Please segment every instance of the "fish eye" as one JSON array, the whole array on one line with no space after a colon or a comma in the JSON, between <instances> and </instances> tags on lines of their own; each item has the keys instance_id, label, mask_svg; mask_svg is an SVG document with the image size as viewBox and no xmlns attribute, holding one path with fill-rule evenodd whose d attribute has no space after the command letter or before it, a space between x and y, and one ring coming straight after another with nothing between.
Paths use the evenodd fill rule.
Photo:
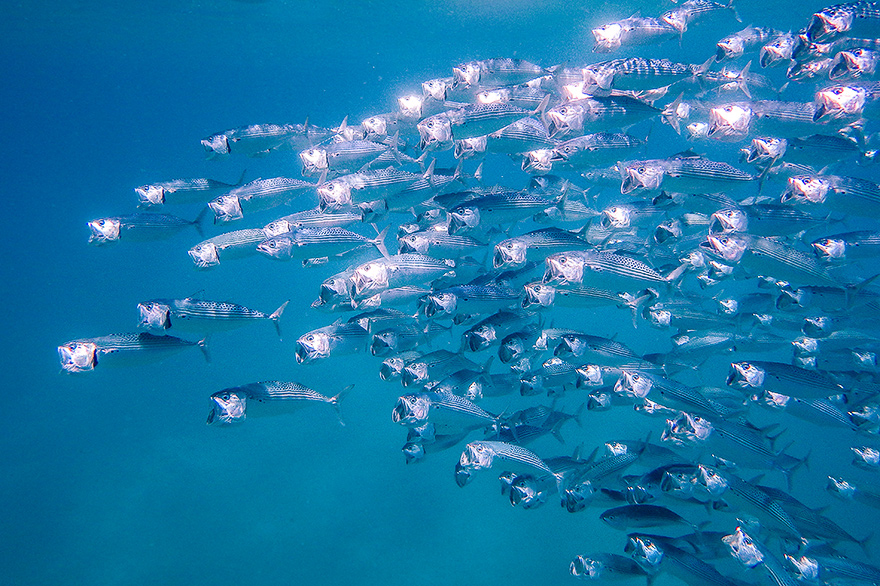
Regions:
<instances>
[{"instance_id":1,"label":"fish eye","mask_svg":"<svg viewBox=\"0 0 880 586\"><path fill-rule=\"evenodd\" d=\"M835 88L830 91L835 95L841 95L843 92L843 88Z\"/></svg>"},{"instance_id":2,"label":"fish eye","mask_svg":"<svg viewBox=\"0 0 880 586\"><path fill-rule=\"evenodd\" d=\"M637 170L638 174L639 172L640 174L645 172L645 167L639 167Z\"/></svg>"},{"instance_id":3,"label":"fish eye","mask_svg":"<svg viewBox=\"0 0 880 586\"><path fill-rule=\"evenodd\" d=\"M231 397L229 393L225 393L221 395L221 399L225 401L228 401L230 398Z\"/></svg>"},{"instance_id":4,"label":"fish eye","mask_svg":"<svg viewBox=\"0 0 880 586\"><path fill-rule=\"evenodd\" d=\"M314 336L312 335L310 335L306 337L306 339L309 343L310 342L314 341Z\"/></svg>"},{"instance_id":5,"label":"fish eye","mask_svg":"<svg viewBox=\"0 0 880 586\"><path fill-rule=\"evenodd\" d=\"M270 245L271 248L276 248L277 246L277 242L275 241L270 241L269 245Z\"/></svg>"}]
</instances>

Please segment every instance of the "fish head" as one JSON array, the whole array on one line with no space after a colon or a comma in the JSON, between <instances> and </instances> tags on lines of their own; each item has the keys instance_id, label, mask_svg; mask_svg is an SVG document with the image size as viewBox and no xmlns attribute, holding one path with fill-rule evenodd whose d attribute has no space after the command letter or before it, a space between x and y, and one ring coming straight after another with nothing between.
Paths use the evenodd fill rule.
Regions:
<instances>
[{"instance_id":1,"label":"fish head","mask_svg":"<svg viewBox=\"0 0 880 586\"><path fill-rule=\"evenodd\" d=\"M510 238L499 243L494 247L493 262L494 269L516 269L524 267L527 261L527 253L528 247L526 243L519 239L515 238Z\"/></svg>"},{"instance_id":2,"label":"fish head","mask_svg":"<svg viewBox=\"0 0 880 586\"><path fill-rule=\"evenodd\" d=\"M776 410L783 410L790 400L789 396L767 390L763 390L759 395L754 395L750 398L763 406Z\"/></svg>"},{"instance_id":3,"label":"fish head","mask_svg":"<svg viewBox=\"0 0 880 586\"><path fill-rule=\"evenodd\" d=\"M710 109L709 117L709 128L708 137L716 139L731 138L739 138L748 134L754 115L753 110L746 105L736 104L727 104Z\"/></svg>"},{"instance_id":4,"label":"fish head","mask_svg":"<svg viewBox=\"0 0 880 586\"><path fill-rule=\"evenodd\" d=\"M657 543L647 536L636 534L628 535L628 541L624 549L625 553L629 554L637 564L650 574L656 573L660 564L663 559L664 553Z\"/></svg>"},{"instance_id":5,"label":"fish head","mask_svg":"<svg viewBox=\"0 0 880 586\"><path fill-rule=\"evenodd\" d=\"M449 234L453 235L471 230L477 227L480 223L481 216L480 211L477 207L464 205L462 206L457 206L450 211L447 218L447 229Z\"/></svg>"},{"instance_id":6,"label":"fish head","mask_svg":"<svg viewBox=\"0 0 880 586\"><path fill-rule=\"evenodd\" d=\"M484 380L486 377L481 376L469 383L464 391L463 396L467 399L473 402L477 402L483 399L484 393L484 389L487 385L488 381Z\"/></svg>"},{"instance_id":7,"label":"fish head","mask_svg":"<svg viewBox=\"0 0 880 586\"><path fill-rule=\"evenodd\" d=\"M861 114L867 101L867 93L865 89L857 86L840 85L821 90L816 93L814 102L816 106L813 118L815 122L825 118L833 120L849 116L856 116Z\"/></svg>"},{"instance_id":8,"label":"fish head","mask_svg":"<svg viewBox=\"0 0 880 586\"><path fill-rule=\"evenodd\" d=\"M509 88L497 88L493 89L480 91L476 95L476 102L483 104L492 104L509 103L511 99L511 92Z\"/></svg>"},{"instance_id":9,"label":"fish head","mask_svg":"<svg viewBox=\"0 0 880 586\"><path fill-rule=\"evenodd\" d=\"M405 361L398 357L392 357L384 360L381 365L379 373L382 380L389 381L399 378L405 366Z\"/></svg>"},{"instance_id":10,"label":"fish head","mask_svg":"<svg viewBox=\"0 0 880 586\"><path fill-rule=\"evenodd\" d=\"M121 220L114 218L101 218L87 222L90 230L90 236L88 242L99 245L105 244L118 241L120 237L121 225Z\"/></svg>"},{"instance_id":11,"label":"fish head","mask_svg":"<svg viewBox=\"0 0 880 586\"><path fill-rule=\"evenodd\" d=\"M479 136L475 137L454 141L454 157L458 159L468 159L483 156L486 152L488 141L488 136Z\"/></svg>"},{"instance_id":12,"label":"fish head","mask_svg":"<svg viewBox=\"0 0 880 586\"><path fill-rule=\"evenodd\" d=\"M582 69L583 79L583 92L589 94L607 92L611 90L617 70L613 67L589 66Z\"/></svg>"},{"instance_id":13,"label":"fish head","mask_svg":"<svg viewBox=\"0 0 880 586\"><path fill-rule=\"evenodd\" d=\"M188 254L198 268L209 268L220 264L219 253L219 248L213 243L201 243L188 250Z\"/></svg>"},{"instance_id":14,"label":"fish head","mask_svg":"<svg viewBox=\"0 0 880 586\"><path fill-rule=\"evenodd\" d=\"M732 208L718 211L712 214L709 227L709 233L713 234L737 232L748 232L748 215L740 209Z\"/></svg>"},{"instance_id":15,"label":"fish head","mask_svg":"<svg viewBox=\"0 0 880 586\"><path fill-rule=\"evenodd\" d=\"M422 150L443 150L452 146L453 141L452 128L450 120L446 113L440 113L426 118L417 124L417 129L420 135L420 141L419 148Z\"/></svg>"},{"instance_id":16,"label":"fish head","mask_svg":"<svg viewBox=\"0 0 880 586\"><path fill-rule=\"evenodd\" d=\"M807 336L803 336L792 340L792 344L796 356L804 356L817 355L820 351L819 343L817 339Z\"/></svg>"},{"instance_id":17,"label":"fish head","mask_svg":"<svg viewBox=\"0 0 880 586\"><path fill-rule=\"evenodd\" d=\"M226 222L236 220L243 218L243 214L239 197L235 195L226 194L218 197L208 203L208 207L212 210L215 216L215 222Z\"/></svg>"},{"instance_id":18,"label":"fish head","mask_svg":"<svg viewBox=\"0 0 880 586\"><path fill-rule=\"evenodd\" d=\"M398 98L398 105L400 117L406 120L415 121L421 119L424 105L424 98L421 96L413 95L409 95Z\"/></svg>"},{"instance_id":19,"label":"fish head","mask_svg":"<svg viewBox=\"0 0 880 586\"><path fill-rule=\"evenodd\" d=\"M688 134L687 138L691 140L700 140L708 138L710 130L710 124L703 122L692 122L686 126Z\"/></svg>"},{"instance_id":20,"label":"fish head","mask_svg":"<svg viewBox=\"0 0 880 586\"><path fill-rule=\"evenodd\" d=\"M138 206L156 206L164 204L166 192L164 187L152 185L143 185L145 186L136 187L135 191L138 198Z\"/></svg>"},{"instance_id":21,"label":"fish head","mask_svg":"<svg viewBox=\"0 0 880 586\"><path fill-rule=\"evenodd\" d=\"M697 482L708 494L714 497L719 497L726 491L729 485L726 478L713 469L700 463L698 469Z\"/></svg>"},{"instance_id":22,"label":"fish head","mask_svg":"<svg viewBox=\"0 0 880 586\"><path fill-rule=\"evenodd\" d=\"M97 345L91 342L70 342L57 348L61 366L64 371L72 373L81 372L85 372L93 370L98 365L98 350Z\"/></svg>"},{"instance_id":23,"label":"fish head","mask_svg":"<svg viewBox=\"0 0 880 586\"><path fill-rule=\"evenodd\" d=\"M421 461L425 458L426 454L424 446L421 443L413 441L407 441L402 448L405 458L405 463L409 464Z\"/></svg>"},{"instance_id":24,"label":"fish head","mask_svg":"<svg viewBox=\"0 0 880 586\"><path fill-rule=\"evenodd\" d=\"M392 421L401 425L412 427L424 426L428 421L431 403L427 396L423 394L409 394L399 397L392 411Z\"/></svg>"},{"instance_id":25,"label":"fish head","mask_svg":"<svg viewBox=\"0 0 880 586\"><path fill-rule=\"evenodd\" d=\"M599 580L603 578L605 567L604 563L597 559L579 555L570 563L570 572L572 576L588 580Z\"/></svg>"},{"instance_id":26,"label":"fish head","mask_svg":"<svg viewBox=\"0 0 880 586\"><path fill-rule=\"evenodd\" d=\"M496 328L489 324L484 324L467 331L463 335L463 346L471 351L475 352L488 347L496 340Z\"/></svg>"},{"instance_id":27,"label":"fish head","mask_svg":"<svg viewBox=\"0 0 880 586\"><path fill-rule=\"evenodd\" d=\"M361 215L361 222L366 223L375 223L381 221L389 211L386 200L382 199L368 202L359 203L356 208Z\"/></svg>"},{"instance_id":28,"label":"fish head","mask_svg":"<svg viewBox=\"0 0 880 586\"><path fill-rule=\"evenodd\" d=\"M425 296L422 308L422 312L426 317L431 318L439 314L452 315L456 312L458 298L454 293L448 292L437 292Z\"/></svg>"},{"instance_id":29,"label":"fish head","mask_svg":"<svg viewBox=\"0 0 880 586\"><path fill-rule=\"evenodd\" d=\"M836 328L834 320L827 316L808 316L804 318L802 326L802 332L807 336L814 338L824 338L831 334Z\"/></svg>"},{"instance_id":30,"label":"fish head","mask_svg":"<svg viewBox=\"0 0 880 586\"><path fill-rule=\"evenodd\" d=\"M789 61L792 57L795 40L792 36L787 35L783 35L766 44L760 49L759 59L760 65L765 68L780 64Z\"/></svg>"},{"instance_id":31,"label":"fish head","mask_svg":"<svg viewBox=\"0 0 880 586\"><path fill-rule=\"evenodd\" d=\"M815 43L835 36L840 33L850 30L852 26L854 18L854 12L851 8L841 9L830 8L814 13L806 29L806 37Z\"/></svg>"},{"instance_id":32,"label":"fish head","mask_svg":"<svg viewBox=\"0 0 880 586\"><path fill-rule=\"evenodd\" d=\"M318 186L317 190L319 197L319 208L321 211L332 210L337 210L353 205L351 187L348 182L341 178L337 178L326 182Z\"/></svg>"},{"instance_id":33,"label":"fish head","mask_svg":"<svg viewBox=\"0 0 880 586\"><path fill-rule=\"evenodd\" d=\"M774 137L757 137L752 139L748 155L746 162L751 163L758 161L771 161L777 159L782 158L786 152L788 147L788 140Z\"/></svg>"},{"instance_id":34,"label":"fish head","mask_svg":"<svg viewBox=\"0 0 880 586\"><path fill-rule=\"evenodd\" d=\"M321 283L319 297L326 304L332 304L342 300L350 300L351 296L350 291L351 281L345 277L334 276L327 279Z\"/></svg>"},{"instance_id":35,"label":"fish head","mask_svg":"<svg viewBox=\"0 0 880 586\"><path fill-rule=\"evenodd\" d=\"M354 286L354 294L361 297L365 291L380 291L388 287L390 273L388 265L380 260L365 263L359 266L351 276L351 280Z\"/></svg>"},{"instance_id":36,"label":"fish head","mask_svg":"<svg viewBox=\"0 0 880 586\"><path fill-rule=\"evenodd\" d=\"M587 410L604 411L610 410L613 406L613 395L606 390L600 389L601 390L596 390L589 393L587 399Z\"/></svg>"},{"instance_id":37,"label":"fish head","mask_svg":"<svg viewBox=\"0 0 880 586\"><path fill-rule=\"evenodd\" d=\"M612 527L620 530L626 529L628 520L626 515L615 508L607 510L600 514L600 519Z\"/></svg>"},{"instance_id":38,"label":"fish head","mask_svg":"<svg viewBox=\"0 0 880 586\"><path fill-rule=\"evenodd\" d=\"M496 454L495 450L488 443L481 441L475 441L467 444L460 457L459 463L464 470L473 471L491 468Z\"/></svg>"},{"instance_id":39,"label":"fish head","mask_svg":"<svg viewBox=\"0 0 880 586\"><path fill-rule=\"evenodd\" d=\"M836 497L845 500L852 500L857 489L854 485L841 478L837 478L832 476L828 476L828 483L826 487L827 491Z\"/></svg>"},{"instance_id":40,"label":"fish head","mask_svg":"<svg viewBox=\"0 0 880 586\"><path fill-rule=\"evenodd\" d=\"M529 474L517 475L510 486L509 499L512 506L516 506L520 505L525 509L533 508L543 502L542 495L536 478Z\"/></svg>"},{"instance_id":41,"label":"fish head","mask_svg":"<svg viewBox=\"0 0 880 586\"><path fill-rule=\"evenodd\" d=\"M749 388L762 389L765 378L765 371L756 365L746 361L731 363L726 383L729 386L742 389Z\"/></svg>"},{"instance_id":42,"label":"fish head","mask_svg":"<svg viewBox=\"0 0 880 586\"><path fill-rule=\"evenodd\" d=\"M213 158L217 156L228 155L231 151L228 139L225 134L220 133L201 140L201 143L205 150L208 158Z\"/></svg>"},{"instance_id":43,"label":"fish head","mask_svg":"<svg viewBox=\"0 0 880 586\"><path fill-rule=\"evenodd\" d=\"M533 175L539 175L548 173L552 170L555 153L554 149L536 149L525 153L522 160L521 167L523 171Z\"/></svg>"},{"instance_id":44,"label":"fish head","mask_svg":"<svg viewBox=\"0 0 880 586\"><path fill-rule=\"evenodd\" d=\"M796 558L786 553L784 556L786 560L791 566L794 571L797 575L795 576L798 581L802 581L816 583L820 583L820 569L817 560L806 556L801 556L800 558Z\"/></svg>"},{"instance_id":45,"label":"fish head","mask_svg":"<svg viewBox=\"0 0 880 586\"><path fill-rule=\"evenodd\" d=\"M401 375L403 386L417 386L428 381L429 377L428 367L426 363L419 361L404 366L402 370Z\"/></svg>"},{"instance_id":46,"label":"fish head","mask_svg":"<svg viewBox=\"0 0 880 586\"><path fill-rule=\"evenodd\" d=\"M583 279L585 266L586 264L584 259L578 256L563 252L554 254L545 258L546 268L543 278L543 283L581 283Z\"/></svg>"},{"instance_id":47,"label":"fish head","mask_svg":"<svg viewBox=\"0 0 880 586\"><path fill-rule=\"evenodd\" d=\"M630 206L626 205L614 205L607 208L601 212L600 221L600 225L606 229L622 229L629 228L632 223L634 209Z\"/></svg>"},{"instance_id":48,"label":"fish head","mask_svg":"<svg viewBox=\"0 0 880 586\"><path fill-rule=\"evenodd\" d=\"M863 446L859 447L852 447L851 449L854 454L853 464L857 467L870 470L876 470L880 465L880 451L874 448L867 446Z\"/></svg>"},{"instance_id":49,"label":"fish head","mask_svg":"<svg viewBox=\"0 0 880 586\"><path fill-rule=\"evenodd\" d=\"M677 219L673 218L660 223L655 229L653 238L656 243L661 244L668 242L671 242L683 235L683 230L681 222Z\"/></svg>"},{"instance_id":50,"label":"fish head","mask_svg":"<svg viewBox=\"0 0 880 586\"><path fill-rule=\"evenodd\" d=\"M681 412L675 419L667 419L665 428L661 436L661 441L667 441L679 446L684 446L700 444L706 441L710 435L713 429L710 422L700 417L692 415L685 412Z\"/></svg>"},{"instance_id":51,"label":"fish head","mask_svg":"<svg viewBox=\"0 0 880 586\"><path fill-rule=\"evenodd\" d=\"M317 175L329 169L327 150L323 148L316 147L300 151L299 156L303 166L303 175Z\"/></svg>"},{"instance_id":52,"label":"fish head","mask_svg":"<svg viewBox=\"0 0 880 586\"><path fill-rule=\"evenodd\" d=\"M854 77L858 77L858 66L846 57L850 53L847 51L841 51L834 56L828 72L828 77L833 81L852 75Z\"/></svg>"},{"instance_id":53,"label":"fish head","mask_svg":"<svg viewBox=\"0 0 880 586\"><path fill-rule=\"evenodd\" d=\"M295 224L285 219L279 219L268 224L263 227L263 231L267 237L272 237L288 233L301 225L302 224Z\"/></svg>"},{"instance_id":54,"label":"fish head","mask_svg":"<svg viewBox=\"0 0 880 586\"><path fill-rule=\"evenodd\" d=\"M269 238L261 242L256 248L257 251L266 256L278 260L287 260L292 258L296 243L295 238L286 233L281 235Z\"/></svg>"},{"instance_id":55,"label":"fish head","mask_svg":"<svg viewBox=\"0 0 880 586\"><path fill-rule=\"evenodd\" d=\"M556 290L554 286L545 284L541 282L533 282L524 285L525 293L521 306L525 309L533 305L537 305L541 307L552 307L555 300Z\"/></svg>"},{"instance_id":56,"label":"fish head","mask_svg":"<svg viewBox=\"0 0 880 586\"><path fill-rule=\"evenodd\" d=\"M611 52L621 47L623 32L623 27L618 23L608 23L596 28L591 31L595 39L595 44L593 48L593 52Z\"/></svg>"},{"instance_id":57,"label":"fish head","mask_svg":"<svg viewBox=\"0 0 880 586\"><path fill-rule=\"evenodd\" d=\"M421 84L423 95L426 98L431 98L438 101L446 101L448 92L451 88L452 83L448 79L442 78L438 78L426 81Z\"/></svg>"},{"instance_id":58,"label":"fish head","mask_svg":"<svg viewBox=\"0 0 880 586\"><path fill-rule=\"evenodd\" d=\"M828 261L845 259L847 246L846 241L842 239L829 237L819 239L811 243L811 245L815 253L821 260Z\"/></svg>"},{"instance_id":59,"label":"fish head","mask_svg":"<svg viewBox=\"0 0 880 586\"><path fill-rule=\"evenodd\" d=\"M577 378L576 385L577 388L587 388L604 386L604 376L605 372L602 366L595 364L584 364L576 369Z\"/></svg>"},{"instance_id":60,"label":"fish head","mask_svg":"<svg viewBox=\"0 0 880 586\"><path fill-rule=\"evenodd\" d=\"M363 120L361 124L365 131L365 135L367 139L382 138L388 136L389 127L388 120L382 116L372 116Z\"/></svg>"},{"instance_id":61,"label":"fish head","mask_svg":"<svg viewBox=\"0 0 880 586\"><path fill-rule=\"evenodd\" d=\"M792 199L800 203L815 204L820 204L824 203L828 195L832 190L831 183L825 178L815 175L798 175L788 178L788 188L781 198L782 204Z\"/></svg>"},{"instance_id":62,"label":"fish head","mask_svg":"<svg viewBox=\"0 0 880 586\"><path fill-rule=\"evenodd\" d=\"M574 103L568 103L555 106L546 111L545 115L548 121L547 126L548 133L551 137L564 136L571 133L579 133L583 130L586 113L583 105Z\"/></svg>"},{"instance_id":63,"label":"fish head","mask_svg":"<svg viewBox=\"0 0 880 586\"><path fill-rule=\"evenodd\" d=\"M621 194L625 195L633 191L640 189L652 191L659 190L663 181L665 174L663 167L658 164L654 164L644 161L637 161L629 163L619 163L618 166L620 170L622 178L621 189Z\"/></svg>"},{"instance_id":64,"label":"fish head","mask_svg":"<svg viewBox=\"0 0 880 586\"><path fill-rule=\"evenodd\" d=\"M566 487L562 496L562 501L567 511L572 513L582 511L595 499L595 495L600 490L589 480L584 480L573 485Z\"/></svg>"},{"instance_id":65,"label":"fish head","mask_svg":"<svg viewBox=\"0 0 880 586\"><path fill-rule=\"evenodd\" d=\"M569 356L580 357L590 349L590 346L586 339L581 336L570 334L565 334L562 337L559 345L554 349L554 356Z\"/></svg>"},{"instance_id":66,"label":"fish head","mask_svg":"<svg viewBox=\"0 0 880 586\"><path fill-rule=\"evenodd\" d=\"M687 30L687 26L690 15L690 11L686 6L678 9L668 11L662 15L661 19L682 34Z\"/></svg>"},{"instance_id":67,"label":"fish head","mask_svg":"<svg viewBox=\"0 0 880 586\"><path fill-rule=\"evenodd\" d=\"M717 63L727 59L734 59L744 54L745 48L743 38L736 35L732 35L718 42L716 51L715 60Z\"/></svg>"},{"instance_id":68,"label":"fish head","mask_svg":"<svg viewBox=\"0 0 880 586\"><path fill-rule=\"evenodd\" d=\"M480 80L482 69L478 62L467 62L453 67L453 86L463 85L469 87L478 85Z\"/></svg>"},{"instance_id":69,"label":"fish head","mask_svg":"<svg viewBox=\"0 0 880 586\"><path fill-rule=\"evenodd\" d=\"M393 330L384 330L373 335L370 346L370 351L373 356L385 356L397 350L399 342L399 336L397 332Z\"/></svg>"},{"instance_id":70,"label":"fish head","mask_svg":"<svg viewBox=\"0 0 880 586\"><path fill-rule=\"evenodd\" d=\"M521 335L516 333L506 336L500 345L498 352L499 358L503 364L508 364L526 354L527 350L525 341Z\"/></svg>"},{"instance_id":71,"label":"fish head","mask_svg":"<svg viewBox=\"0 0 880 586\"><path fill-rule=\"evenodd\" d=\"M653 383L650 378L638 372L624 369L622 369L619 378L614 387L614 392L619 395L625 396L637 399L645 399L653 387Z\"/></svg>"},{"instance_id":72,"label":"fish head","mask_svg":"<svg viewBox=\"0 0 880 586\"><path fill-rule=\"evenodd\" d=\"M247 399L246 395L227 390L223 390L211 395L212 405L212 410L208 418L208 423L230 424L243 421L246 417Z\"/></svg>"},{"instance_id":73,"label":"fish head","mask_svg":"<svg viewBox=\"0 0 880 586\"><path fill-rule=\"evenodd\" d=\"M699 244L700 249L713 255L726 263L733 264L738 263L748 249L748 241L731 234L709 234L704 241Z\"/></svg>"},{"instance_id":74,"label":"fish head","mask_svg":"<svg viewBox=\"0 0 880 586\"><path fill-rule=\"evenodd\" d=\"M163 330L169 329L172 325L171 320L171 308L165 304L155 302L139 303L138 307L140 318L139 327L150 329Z\"/></svg>"},{"instance_id":75,"label":"fish head","mask_svg":"<svg viewBox=\"0 0 880 586\"><path fill-rule=\"evenodd\" d=\"M722 537L721 541L726 544L734 558L738 559L741 563L750 568L752 568L763 562L764 557L751 537L743 531L741 527L737 527L733 534Z\"/></svg>"},{"instance_id":76,"label":"fish head","mask_svg":"<svg viewBox=\"0 0 880 586\"><path fill-rule=\"evenodd\" d=\"M331 338L327 333L315 331L303 335L297 341L297 347L295 353L295 357L298 364L306 363L315 360L329 357L331 353Z\"/></svg>"}]
</instances>

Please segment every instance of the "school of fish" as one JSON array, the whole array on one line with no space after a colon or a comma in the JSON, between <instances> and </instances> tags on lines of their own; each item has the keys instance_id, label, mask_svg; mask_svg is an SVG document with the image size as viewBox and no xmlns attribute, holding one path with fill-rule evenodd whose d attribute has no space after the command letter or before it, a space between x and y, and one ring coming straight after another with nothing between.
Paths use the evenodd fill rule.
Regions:
<instances>
[{"instance_id":1,"label":"school of fish","mask_svg":"<svg viewBox=\"0 0 880 586\"><path fill-rule=\"evenodd\" d=\"M556 502L573 514L587 509L621 533L619 547L561 560L579 580L648 579L666 573L694 586L750 584L880 584L872 534L791 495L801 470L809 466L810 442L787 440L787 421L802 421L814 438L845 437L851 445L851 478L827 474L827 486L801 487L800 493L830 494L849 503L855 518L880 520L880 189L874 162L880 145L880 3L856 1L805 14L802 29L790 32L742 22L732 4L687 0L654 17L637 15L594 26L583 64L536 64L511 57L464 62L421 84L422 93L402 96L393 110L330 128L306 124L257 124L216 133L200 141L208 157L226 162L296 151L302 175L226 183L206 178L166 180L135 188L138 212L89 221L90 244L103 245L200 235L187 252L198 270L265 257L327 275L309 308L297 298L262 311L231 302L197 298L137 300L140 322L129 332L72 340L57 347L63 371L81 374L109 364L151 362L194 347L207 354L210 335L268 321L280 339L285 310L327 312L328 326L298 334L290 364L345 360L352 352L373 354L380 378L404 387L388 407L401 433L406 464L451 454L450 481L463 488L488 468L498 475L504 499L525 510ZM208 396L208 424L223 426L326 403L343 423L343 399L358 385L314 390L294 381L270 380L221 389ZM634 411L651 420L648 437L599 438L589 435L589 421ZM686 42L691 29L718 30L717 52L682 63L662 58L664 45ZM527 447L546 435L563 441L563 429L582 435L585 444L551 453ZM516 165L496 184L482 167L511 161ZM200 209L194 221L165 213L166 208ZM727 378L706 375L713 360L726 366ZM616 314L612 330L592 316ZM509 411L512 396L527 406ZM662 158L646 158L648 149L663 151ZM601 59L617 51L640 55ZM632 348L647 339L649 352Z\"/></svg>"}]
</instances>

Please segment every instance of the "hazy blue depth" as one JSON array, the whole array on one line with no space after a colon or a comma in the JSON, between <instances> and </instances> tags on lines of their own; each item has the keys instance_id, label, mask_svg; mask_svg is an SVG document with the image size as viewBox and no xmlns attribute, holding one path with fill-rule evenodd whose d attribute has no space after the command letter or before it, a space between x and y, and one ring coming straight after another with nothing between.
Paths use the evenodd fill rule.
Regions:
<instances>
[{"instance_id":1,"label":"hazy blue depth","mask_svg":"<svg viewBox=\"0 0 880 586\"><path fill-rule=\"evenodd\" d=\"M596 507L573 516L553 502L534 511L515 510L500 495L495 475L486 472L462 490L452 480L460 449L433 454L422 464L406 466L400 449L407 433L389 417L401 387L378 380L378 361L368 356L343 357L304 368L293 361L296 336L337 319L308 309L326 272L257 259L197 272L184 251L200 239L194 231L154 244L89 247L87 220L135 211L134 186L179 177L208 177L233 182L245 168L249 179L299 173L294 152L260 159L206 160L199 139L224 129L261 122L309 122L327 127L394 109L397 96L418 91L423 80L450 75L452 66L466 60L509 55L545 65L596 62L588 29L605 21L667 10L668 3L547 0L400 2L193 1L111 2L4 2L0 10L0 108L2 123L0 196L5 210L2 305L6 312L3 378L4 430L0 436L0 584L236 585L267 584L484 585L573 584L567 568L573 556L590 551L622 552L625 537L599 522ZM68 339L135 330L138 302L155 297L181 297L201 291L209 298L234 301L268 312L292 298L282 321L283 342L264 324L211 337L212 365L190 350L159 364L74 375L60 375L55 347ZM227 428L205 426L210 394L225 387L266 379L296 380L332 395L351 382L356 386L342 408L347 425L341 428L330 409L313 409ZM693 31L685 48L669 42L651 55L701 62L713 53L716 40L752 22L785 30L801 26L824 3L744 0L737 7L744 23ZM586 417L583 428L566 424L564 446L550 436L529 447L544 456L568 455L581 443L588 452L606 439L641 438L659 422L627 412ZM823 463L800 475L793 494L815 507L830 505L829 515L856 535L865 535L873 521L854 518L824 491L824 475L851 469L848 443L813 445L810 461ZM624 313L569 314L570 322L603 336L626 330L621 339L643 353L668 349L668 336L646 328L634 331ZM492 180L519 189L529 179L514 166L495 165ZM484 405L498 412L538 403L515 396ZM724 359L708 366L712 384L723 384ZM791 440L816 430L785 419ZM167 211L194 218L199 208L175 208ZM559 407L572 411L580 401L568 397Z\"/></svg>"}]
</instances>

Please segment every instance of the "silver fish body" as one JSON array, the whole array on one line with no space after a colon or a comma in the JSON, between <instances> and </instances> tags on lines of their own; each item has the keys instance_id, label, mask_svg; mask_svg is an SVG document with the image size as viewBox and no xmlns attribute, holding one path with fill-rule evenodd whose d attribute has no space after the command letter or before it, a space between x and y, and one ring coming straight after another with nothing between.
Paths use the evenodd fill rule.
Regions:
<instances>
[{"instance_id":1,"label":"silver fish body","mask_svg":"<svg viewBox=\"0 0 880 586\"><path fill-rule=\"evenodd\" d=\"M159 336L146 332L137 333L115 334L93 338L86 338L68 341L57 348L62 368L65 372L75 373L92 371L100 364L136 365L149 362L158 361L191 347L198 347L208 361L205 341L192 342L171 336Z\"/></svg>"}]
</instances>

